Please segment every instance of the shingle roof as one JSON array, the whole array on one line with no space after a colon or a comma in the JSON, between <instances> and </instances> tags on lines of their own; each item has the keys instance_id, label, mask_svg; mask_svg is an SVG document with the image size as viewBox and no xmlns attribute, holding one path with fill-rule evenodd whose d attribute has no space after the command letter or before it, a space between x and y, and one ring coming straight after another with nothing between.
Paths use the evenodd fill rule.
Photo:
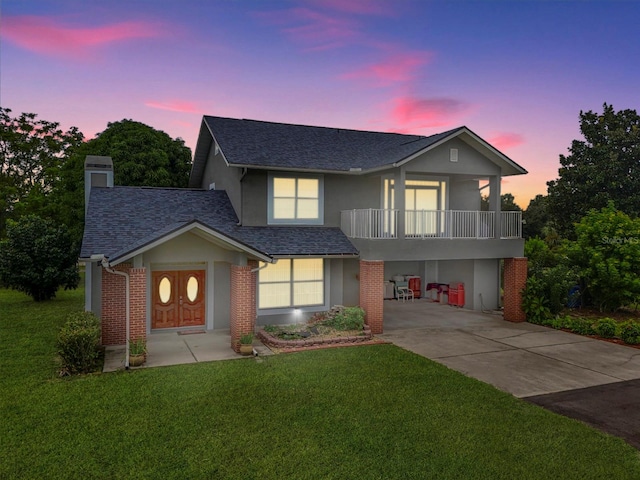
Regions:
<instances>
[{"instance_id":1,"label":"shingle roof","mask_svg":"<svg viewBox=\"0 0 640 480\"><path fill-rule=\"evenodd\" d=\"M331 256L336 255L358 255L357 251L339 228L325 227L246 227L237 225L238 220L225 191L156 188L142 187L114 187L110 188L93 188L91 191L80 258L88 258L96 254L104 254L112 261L123 259L129 254L186 226L198 224L265 256L271 257L297 255Z\"/></svg>"},{"instance_id":2,"label":"shingle roof","mask_svg":"<svg viewBox=\"0 0 640 480\"><path fill-rule=\"evenodd\" d=\"M208 126L229 163L235 165L276 168L305 169L345 172L355 169L367 170L392 165L414 154L463 128L461 127L428 137L423 136L376 132L287 124L252 120L205 116L203 120Z\"/></svg>"}]
</instances>

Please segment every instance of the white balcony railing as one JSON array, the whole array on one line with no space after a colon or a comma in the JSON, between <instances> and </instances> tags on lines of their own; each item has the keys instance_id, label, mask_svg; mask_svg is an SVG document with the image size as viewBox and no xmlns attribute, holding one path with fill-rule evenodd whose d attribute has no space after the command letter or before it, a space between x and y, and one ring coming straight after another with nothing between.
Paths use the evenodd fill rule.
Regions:
<instances>
[{"instance_id":1,"label":"white balcony railing","mask_svg":"<svg viewBox=\"0 0 640 480\"><path fill-rule=\"evenodd\" d=\"M481 239L496 238L496 231L500 231L500 238L505 239L521 238L521 211L501 212L499 227L495 223L496 216L494 211L421 210L406 210L404 214L404 238L436 238ZM346 235L351 238L376 239L390 239L397 238L399 226L398 219L399 211L386 209L356 209L341 211L341 228Z\"/></svg>"}]
</instances>

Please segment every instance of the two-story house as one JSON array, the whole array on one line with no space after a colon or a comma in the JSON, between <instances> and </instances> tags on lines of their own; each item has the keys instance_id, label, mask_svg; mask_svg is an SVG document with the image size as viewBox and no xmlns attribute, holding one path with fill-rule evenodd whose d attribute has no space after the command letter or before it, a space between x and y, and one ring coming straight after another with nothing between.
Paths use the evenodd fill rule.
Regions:
<instances>
[{"instance_id":1,"label":"two-story house","mask_svg":"<svg viewBox=\"0 0 640 480\"><path fill-rule=\"evenodd\" d=\"M85 164L87 211L81 257L86 263L86 308L102 316L104 344L120 344L155 331L190 328L230 329L232 347L236 349L239 336L261 324L295 322L337 304L362 306L374 334L383 331L384 283L401 274L421 278L421 295L428 284L464 283L466 308L497 309L502 287L506 298L518 298L527 263L523 259L520 212L500 212L500 185L503 176L525 174L525 170L464 126L431 137L361 131L204 116L191 170L189 189L114 187L111 160L107 157L87 157ZM489 211L481 211L481 193L489 194ZM505 316L518 317L519 307L508 307ZM505 281L501 282L501 260L505 260Z\"/></svg>"}]
</instances>

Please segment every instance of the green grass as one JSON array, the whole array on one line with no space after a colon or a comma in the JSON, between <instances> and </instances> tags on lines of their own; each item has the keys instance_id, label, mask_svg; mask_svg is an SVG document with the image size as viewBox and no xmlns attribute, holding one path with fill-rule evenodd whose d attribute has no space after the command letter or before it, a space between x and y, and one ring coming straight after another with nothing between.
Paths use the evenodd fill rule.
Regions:
<instances>
[{"instance_id":1,"label":"green grass","mask_svg":"<svg viewBox=\"0 0 640 480\"><path fill-rule=\"evenodd\" d=\"M82 308L82 292L61 292L53 302L37 304L22 295L0 289L0 478L117 478L340 479L529 479L640 478L640 454L621 440L529 404L426 359L390 345L365 346L170 367L60 379L56 377L55 336L67 312Z\"/></svg>"}]
</instances>

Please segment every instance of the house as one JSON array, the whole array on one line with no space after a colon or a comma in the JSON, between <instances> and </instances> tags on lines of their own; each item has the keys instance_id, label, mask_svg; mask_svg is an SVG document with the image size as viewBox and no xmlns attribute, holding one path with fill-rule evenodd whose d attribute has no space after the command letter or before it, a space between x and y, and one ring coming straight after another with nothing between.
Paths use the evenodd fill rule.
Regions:
<instances>
[{"instance_id":1,"label":"house","mask_svg":"<svg viewBox=\"0 0 640 480\"><path fill-rule=\"evenodd\" d=\"M362 306L373 333L382 333L385 283L400 275L420 279L415 294L425 295L426 286L459 282L465 287L459 305L473 309L494 309L499 307L502 287L506 320L521 320L520 293L526 274L520 212L500 212L500 186L502 177L527 173L519 165L464 126L431 136L362 131L205 116L201 124L188 189L114 187L111 158L88 156L85 163L86 217L81 257L86 263L86 308L101 316L103 344L124 344L126 338L143 337L155 331L187 328L231 330L231 347L237 350L239 336L262 324L295 322L337 304ZM489 194L489 211L481 211L481 193Z\"/></svg>"}]
</instances>

